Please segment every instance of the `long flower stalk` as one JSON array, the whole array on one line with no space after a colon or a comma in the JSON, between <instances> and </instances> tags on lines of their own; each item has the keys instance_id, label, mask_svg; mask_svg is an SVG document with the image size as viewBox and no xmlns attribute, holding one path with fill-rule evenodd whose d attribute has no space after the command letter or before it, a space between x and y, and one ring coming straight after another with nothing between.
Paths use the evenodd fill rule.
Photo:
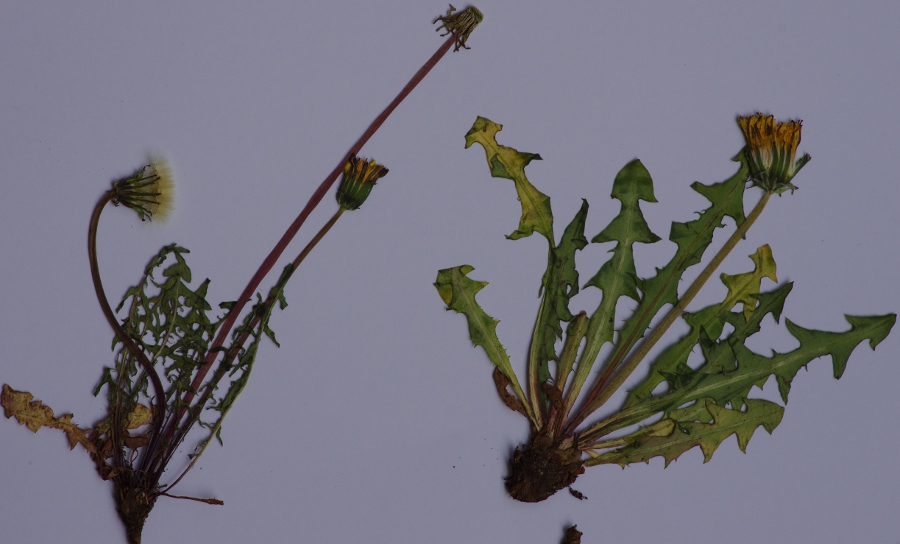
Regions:
<instances>
[{"instance_id":1,"label":"long flower stalk","mask_svg":"<svg viewBox=\"0 0 900 544\"><path fill-rule=\"evenodd\" d=\"M224 322L211 346L202 366L197 372L191 384L192 389L198 389L219 355L216 348L221 348L228 337L241 311L250 300L264 277L268 274L305 221L331 187L344 168L351 156L356 155L396 108L412 91L461 37L456 31L451 34L428 61L419 69L394 99L373 121L361 136L341 158L336 167L326 176L300 213L291 224L251 278ZM187 392L182 401L185 406L190 405L194 397L193 393ZM184 412L178 418L172 420L167 434L173 433ZM181 431L187 431L197 419L191 416L185 423Z\"/></svg>"}]
</instances>

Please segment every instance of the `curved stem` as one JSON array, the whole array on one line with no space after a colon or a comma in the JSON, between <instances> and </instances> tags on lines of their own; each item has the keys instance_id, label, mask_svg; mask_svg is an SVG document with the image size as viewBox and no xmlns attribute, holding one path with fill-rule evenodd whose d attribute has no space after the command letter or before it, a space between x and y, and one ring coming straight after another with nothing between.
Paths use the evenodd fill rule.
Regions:
<instances>
[{"instance_id":1,"label":"curved stem","mask_svg":"<svg viewBox=\"0 0 900 544\"><path fill-rule=\"evenodd\" d=\"M156 396L154 408L154 421L153 428L150 434L151 440L146 451L151 451L155 442L159 440L165 414L165 391L159 376L146 356L122 328L109 304L100 278L96 244L96 240L100 215L105 206L114 196L114 191L110 190L99 200L92 213L88 236L88 251L92 280L99 304L107 321L113 330L116 336L130 353L135 357L149 377L153 385ZM114 442L114 446L118 449L119 444Z\"/></svg>"},{"instance_id":2,"label":"curved stem","mask_svg":"<svg viewBox=\"0 0 900 544\"><path fill-rule=\"evenodd\" d=\"M677 303L656 326L640 346L618 369L609 381L600 381L595 388L596 396L591 402L583 406L566 428L569 433L591 413L605 403L625 381L675 321L684 311L706 282L718 268L727 256L746 234L762 212L771 196L772 192L765 192L754 208L701 273L694 281Z\"/></svg>"}]
</instances>

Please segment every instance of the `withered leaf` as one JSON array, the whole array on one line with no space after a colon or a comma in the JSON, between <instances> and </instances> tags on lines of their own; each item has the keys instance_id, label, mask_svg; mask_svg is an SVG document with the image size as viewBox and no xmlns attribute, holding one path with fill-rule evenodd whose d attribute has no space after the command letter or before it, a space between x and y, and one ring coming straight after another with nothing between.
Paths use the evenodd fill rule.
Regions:
<instances>
[{"instance_id":1,"label":"withered leaf","mask_svg":"<svg viewBox=\"0 0 900 544\"><path fill-rule=\"evenodd\" d=\"M66 433L70 449L74 449L76 444L81 443L89 452L96 453L95 447L87 437L87 432L91 429L81 429L71 421L73 414L65 414L56 418L52 409L43 405L41 401L34 401L31 393L13 390L9 385L4 384L0 396L0 404L3 408L5 417L10 418L15 417L19 424L25 425L33 432L37 432L42 427L61 429Z\"/></svg>"}]
</instances>

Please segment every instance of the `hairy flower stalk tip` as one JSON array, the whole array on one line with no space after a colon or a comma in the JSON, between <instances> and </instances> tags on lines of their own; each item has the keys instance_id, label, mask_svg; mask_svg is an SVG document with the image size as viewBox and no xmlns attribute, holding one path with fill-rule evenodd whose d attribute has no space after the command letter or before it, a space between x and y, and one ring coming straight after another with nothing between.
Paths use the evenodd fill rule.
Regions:
<instances>
[{"instance_id":1,"label":"hairy flower stalk tip","mask_svg":"<svg viewBox=\"0 0 900 544\"><path fill-rule=\"evenodd\" d=\"M483 13L472 5L459 12L454 14L456 9L451 3L448 10L444 16L439 16L432 21L432 25L440 20L442 24L435 31L445 30L448 31L440 36L444 36L455 33L456 39L454 51L458 51L461 47L465 49L471 49L466 44L468 37L483 20Z\"/></svg>"},{"instance_id":2,"label":"hairy flower stalk tip","mask_svg":"<svg viewBox=\"0 0 900 544\"><path fill-rule=\"evenodd\" d=\"M766 191L778 194L788 190L794 191L796 187L789 182L810 159L807 153L799 159L794 160L801 138L802 120L776 122L774 116L756 113L748 117L738 117L738 123L743 132L747 146L747 156L751 182Z\"/></svg>"},{"instance_id":3,"label":"hairy flower stalk tip","mask_svg":"<svg viewBox=\"0 0 900 544\"><path fill-rule=\"evenodd\" d=\"M344 167L342 179L337 194L337 202L344 210L355 210L360 208L367 198L376 184L377 180L385 176L390 171L382 165L377 164L376 161L359 158L354 155L349 160Z\"/></svg>"},{"instance_id":4,"label":"hairy flower stalk tip","mask_svg":"<svg viewBox=\"0 0 900 544\"><path fill-rule=\"evenodd\" d=\"M154 158L150 163L137 170L132 176L118 180L112 183L112 192L111 201L115 206L121 205L133 209L142 220L151 219L155 216L159 219L165 219L171 210L173 201L174 183L170 165L164 158Z\"/></svg>"}]
</instances>

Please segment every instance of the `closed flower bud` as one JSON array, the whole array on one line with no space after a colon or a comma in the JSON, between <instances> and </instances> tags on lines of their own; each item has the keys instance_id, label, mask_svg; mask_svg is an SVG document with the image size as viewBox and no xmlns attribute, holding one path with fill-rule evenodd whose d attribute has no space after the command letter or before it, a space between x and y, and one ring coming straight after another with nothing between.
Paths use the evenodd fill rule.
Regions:
<instances>
[{"instance_id":1,"label":"closed flower bud","mask_svg":"<svg viewBox=\"0 0 900 544\"><path fill-rule=\"evenodd\" d=\"M363 204L375 185L377 180L383 177L388 173L388 169L372 160L370 161L352 155L343 170L343 176L337 194L337 200L340 206L347 210L356 210Z\"/></svg>"},{"instance_id":2,"label":"closed flower bud","mask_svg":"<svg viewBox=\"0 0 900 544\"><path fill-rule=\"evenodd\" d=\"M773 116L757 113L748 117L739 117L738 122L744 134L747 146L746 155L750 171L750 182L768 192L779 193L797 188L789 182L811 158L807 153L799 159L794 160L801 137L802 121L776 122Z\"/></svg>"}]
</instances>

